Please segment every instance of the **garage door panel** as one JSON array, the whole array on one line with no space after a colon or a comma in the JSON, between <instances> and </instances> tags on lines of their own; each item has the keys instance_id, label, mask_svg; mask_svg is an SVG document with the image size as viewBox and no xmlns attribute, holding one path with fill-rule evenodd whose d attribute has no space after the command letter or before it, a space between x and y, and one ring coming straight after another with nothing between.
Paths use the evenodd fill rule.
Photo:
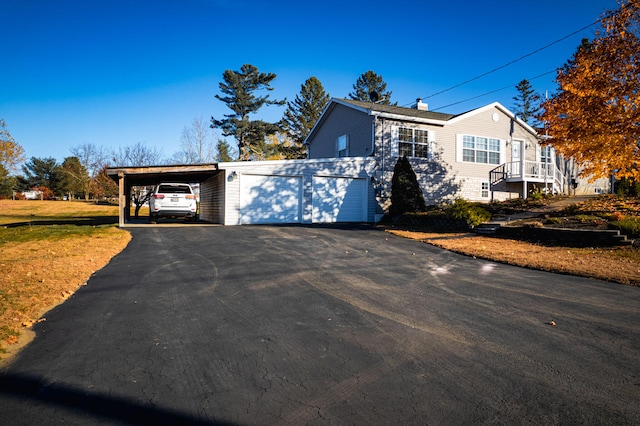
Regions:
<instances>
[{"instance_id":1,"label":"garage door panel","mask_svg":"<svg viewBox=\"0 0 640 426\"><path fill-rule=\"evenodd\" d=\"M302 185L300 177L291 177L260 175L242 175L240 179L240 224L294 223L301 222Z\"/></svg>"},{"instance_id":2,"label":"garage door panel","mask_svg":"<svg viewBox=\"0 0 640 426\"><path fill-rule=\"evenodd\" d=\"M361 179L338 177L316 177L313 178L313 222L318 223L349 222L355 222L366 221L366 179Z\"/></svg>"}]
</instances>

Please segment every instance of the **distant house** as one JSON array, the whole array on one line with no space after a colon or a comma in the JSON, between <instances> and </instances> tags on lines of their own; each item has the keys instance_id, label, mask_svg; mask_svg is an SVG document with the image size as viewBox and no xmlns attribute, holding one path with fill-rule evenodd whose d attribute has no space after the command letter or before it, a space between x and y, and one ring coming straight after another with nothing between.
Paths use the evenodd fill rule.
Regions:
<instances>
[{"instance_id":1,"label":"distant house","mask_svg":"<svg viewBox=\"0 0 640 426\"><path fill-rule=\"evenodd\" d=\"M42 199L43 193L42 191L38 190L28 190L30 191L25 191L20 194L27 200L38 200Z\"/></svg>"},{"instance_id":2,"label":"distant house","mask_svg":"<svg viewBox=\"0 0 640 426\"><path fill-rule=\"evenodd\" d=\"M374 157L376 166L372 178L380 206L384 211L388 205L394 167L399 157L405 156L410 160L428 204L434 204L460 197L472 201L502 200L519 197L525 198L534 190L556 193L569 193L571 178L575 176L573 163L556 155L552 147L543 147L536 130L518 118L504 106L497 102L457 115L429 111L426 104L419 99L412 108L401 107L334 98L330 102L306 140L310 159L341 157Z\"/></svg>"}]
</instances>

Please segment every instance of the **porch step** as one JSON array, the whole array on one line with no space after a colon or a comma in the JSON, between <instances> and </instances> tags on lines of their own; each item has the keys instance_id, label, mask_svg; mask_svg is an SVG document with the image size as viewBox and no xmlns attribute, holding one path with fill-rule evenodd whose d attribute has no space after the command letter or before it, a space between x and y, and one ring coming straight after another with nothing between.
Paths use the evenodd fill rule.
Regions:
<instances>
[{"instance_id":1,"label":"porch step","mask_svg":"<svg viewBox=\"0 0 640 426\"><path fill-rule=\"evenodd\" d=\"M617 234L619 235L613 235L610 237L614 240L618 241L619 246L620 245L634 245L634 240L632 240L628 239L626 235L622 234Z\"/></svg>"}]
</instances>

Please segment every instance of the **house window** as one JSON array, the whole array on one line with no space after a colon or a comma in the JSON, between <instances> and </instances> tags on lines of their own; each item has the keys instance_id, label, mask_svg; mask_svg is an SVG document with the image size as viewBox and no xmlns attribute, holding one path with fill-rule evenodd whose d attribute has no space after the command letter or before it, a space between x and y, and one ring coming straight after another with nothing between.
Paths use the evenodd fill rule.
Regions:
<instances>
[{"instance_id":1,"label":"house window","mask_svg":"<svg viewBox=\"0 0 640 426\"><path fill-rule=\"evenodd\" d=\"M348 139L347 135L343 135L337 138L337 156L340 157L347 157L348 155Z\"/></svg>"},{"instance_id":2,"label":"house window","mask_svg":"<svg viewBox=\"0 0 640 426\"><path fill-rule=\"evenodd\" d=\"M551 146L544 146L542 147L541 148L541 162L544 163L552 163L551 148Z\"/></svg>"},{"instance_id":3,"label":"house window","mask_svg":"<svg viewBox=\"0 0 640 426\"><path fill-rule=\"evenodd\" d=\"M405 127L398 127L398 150L399 156L426 158L428 157L428 143L429 139L427 130L414 129Z\"/></svg>"},{"instance_id":4,"label":"house window","mask_svg":"<svg viewBox=\"0 0 640 426\"><path fill-rule=\"evenodd\" d=\"M482 137L467 135L463 135L462 159L466 162L471 162L489 164L500 164L500 140L498 139Z\"/></svg>"},{"instance_id":5,"label":"house window","mask_svg":"<svg viewBox=\"0 0 640 426\"><path fill-rule=\"evenodd\" d=\"M489 182L482 182L481 185L481 197L484 198L488 198L489 196Z\"/></svg>"}]
</instances>

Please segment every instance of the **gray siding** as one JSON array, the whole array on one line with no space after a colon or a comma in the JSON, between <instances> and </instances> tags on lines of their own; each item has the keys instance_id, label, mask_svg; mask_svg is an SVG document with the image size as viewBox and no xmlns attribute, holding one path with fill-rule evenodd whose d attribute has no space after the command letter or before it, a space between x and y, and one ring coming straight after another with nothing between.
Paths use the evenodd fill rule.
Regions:
<instances>
[{"instance_id":1,"label":"gray siding","mask_svg":"<svg viewBox=\"0 0 640 426\"><path fill-rule=\"evenodd\" d=\"M309 158L333 158L337 156L337 137L344 135L348 135L348 157L364 157L372 154L372 127L373 117L369 116L365 113L340 105L335 105L331 113L317 130L315 135L309 146Z\"/></svg>"},{"instance_id":2,"label":"gray siding","mask_svg":"<svg viewBox=\"0 0 640 426\"><path fill-rule=\"evenodd\" d=\"M397 161L397 141L394 129L401 125L434 132L434 139L430 147L430 159L410 158L410 162L416 174L427 204L435 204L452 200L458 197L473 201L491 201L491 194L487 197L483 197L483 183L489 182L489 173L499 165L464 162L459 156L458 140L461 134L501 139L501 163L511 161L511 140L516 139L522 140L529 147L522 153L527 159L539 157L539 146L535 137L515 122L512 135L511 118L498 108L489 108L478 113L452 120L444 126L408 122L381 118L376 121L376 159L379 166L375 174L378 200L384 210L388 209L394 165ZM504 185L501 192L494 193L494 199L504 199L517 197L520 189ZM494 113L498 113L498 122L493 119Z\"/></svg>"}]
</instances>

